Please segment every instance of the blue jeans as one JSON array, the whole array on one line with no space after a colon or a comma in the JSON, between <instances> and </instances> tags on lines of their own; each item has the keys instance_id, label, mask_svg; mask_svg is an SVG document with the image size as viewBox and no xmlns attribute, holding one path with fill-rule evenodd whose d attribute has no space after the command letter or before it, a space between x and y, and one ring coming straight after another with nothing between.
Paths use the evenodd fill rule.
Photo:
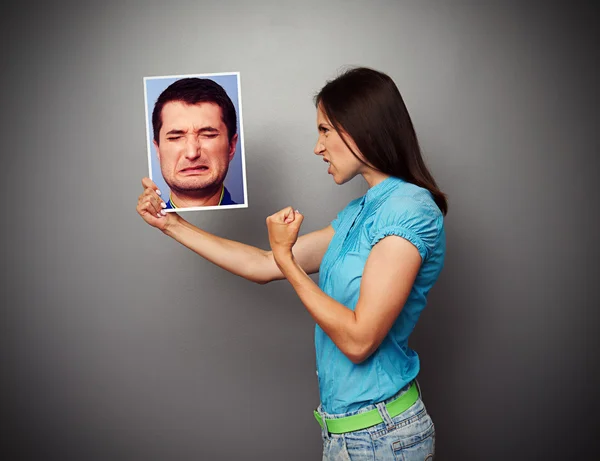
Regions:
<instances>
[{"instance_id":1,"label":"blue jeans","mask_svg":"<svg viewBox=\"0 0 600 461\"><path fill-rule=\"evenodd\" d=\"M431 418L427 412L419 392L419 398L409 409L393 418L389 416L385 404L408 390L407 385L393 397L381 403L371 405L354 412L333 415L323 412L320 406L317 410L321 416L329 419L348 416L377 408L384 422L362 430L341 434L331 434L322 429L323 449L323 461L433 461L435 446L435 429Z\"/></svg>"}]
</instances>

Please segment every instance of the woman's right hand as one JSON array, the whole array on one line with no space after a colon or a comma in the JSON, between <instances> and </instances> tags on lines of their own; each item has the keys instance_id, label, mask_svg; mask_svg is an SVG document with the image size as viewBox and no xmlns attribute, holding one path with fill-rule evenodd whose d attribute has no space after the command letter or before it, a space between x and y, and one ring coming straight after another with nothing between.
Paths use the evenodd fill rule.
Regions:
<instances>
[{"instance_id":1,"label":"woman's right hand","mask_svg":"<svg viewBox=\"0 0 600 461\"><path fill-rule=\"evenodd\" d=\"M152 180L146 177L142 179L143 193L138 197L137 211L140 216L150 225L159 229L164 232L168 225L174 223L179 216L173 212L168 213L163 209L167 206L158 193L158 189Z\"/></svg>"}]
</instances>

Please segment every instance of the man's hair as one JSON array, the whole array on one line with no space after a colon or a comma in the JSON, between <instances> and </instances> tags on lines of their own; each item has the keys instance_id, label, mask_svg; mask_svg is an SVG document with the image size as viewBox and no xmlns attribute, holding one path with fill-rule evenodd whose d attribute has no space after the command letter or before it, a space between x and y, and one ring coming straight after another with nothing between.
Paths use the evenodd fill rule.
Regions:
<instances>
[{"instance_id":1,"label":"man's hair","mask_svg":"<svg viewBox=\"0 0 600 461\"><path fill-rule=\"evenodd\" d=\"M152 120L154 141L159 145L159 134L163 124L162 117L162 110L165 104L169 102L178 101L191 105L208 102L217 104L221 108L222 114L222 119L227 128L229 143L237 132L237 124L235 108L231 100L223 88L211 79L191 78L185 78L176 81L167 87L160 95L155 104L152 115Z\"/></svg>"}]
</instances>

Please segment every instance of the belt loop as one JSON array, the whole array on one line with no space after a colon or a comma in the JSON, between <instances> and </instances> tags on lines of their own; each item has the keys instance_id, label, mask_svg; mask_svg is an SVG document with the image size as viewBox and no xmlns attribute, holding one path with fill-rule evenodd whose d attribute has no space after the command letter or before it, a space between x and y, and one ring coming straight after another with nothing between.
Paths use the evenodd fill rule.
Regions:
<instances>
[{"instance_id":1,"label":"belt loop","mask_svg":"<svg viewBox=\"0 0 600 461\"><path fill-rule=\"evenodd\" d=\"M386 426L386 430L391 430L394 424L392 420L386 407L384 402L380 402L376 404L377 409L382 419Z\"/></svg>"},{"instance_id":2,"label":"belt loop","mask_svg":"<svg viewBox=\"0 0 600 461\"><path fill-rule=\"evenodd\" d=\"M324 413L323 414L320 404L317 410L317 411L321 419L322 424L321 425L321 433L324 440L328 439L329 437L329 433L327 427L326 419Z\"/></svg>"}]
</instances>

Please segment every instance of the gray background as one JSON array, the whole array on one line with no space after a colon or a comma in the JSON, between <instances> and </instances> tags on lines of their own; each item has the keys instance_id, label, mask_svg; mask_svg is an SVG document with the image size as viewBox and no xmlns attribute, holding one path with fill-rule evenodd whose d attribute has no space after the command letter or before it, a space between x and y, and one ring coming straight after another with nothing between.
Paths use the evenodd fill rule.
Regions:
<instances>
[{"instance_id":1,"label":"gray background","mask_svg":"<svg viewBox=\"0 0 600 461\"><path fill-rule=\"evenodd\" d=\"M426 404L436 423L438 460L575 459L598 450L598 279L595 264L598 258L598 61L595 10L573 4L529 6L513 2L198 2L165 2L39 5L27 2L1 6L2 80L2 212L1 409L1 448L14 459L110 460L301 460L320 459L319 429L311 414L318 401L313 344L313 322L286 282L258 286L217 268L145 224L134 211L146 168L142 76L238 70L242 75L249 209L185 214L194 223L213 233L265 248L268 244L264 217L292 204L305 213L304 232L326 226L344 205L367 190L360 177L339 188L326 173L326 165L311 152L317 136L312 95L345 65L368 65L392 75L405 98L431 170L449 198L447 263L411 342L422 358L421 381Z\"/></svg>"}]
</instances>

